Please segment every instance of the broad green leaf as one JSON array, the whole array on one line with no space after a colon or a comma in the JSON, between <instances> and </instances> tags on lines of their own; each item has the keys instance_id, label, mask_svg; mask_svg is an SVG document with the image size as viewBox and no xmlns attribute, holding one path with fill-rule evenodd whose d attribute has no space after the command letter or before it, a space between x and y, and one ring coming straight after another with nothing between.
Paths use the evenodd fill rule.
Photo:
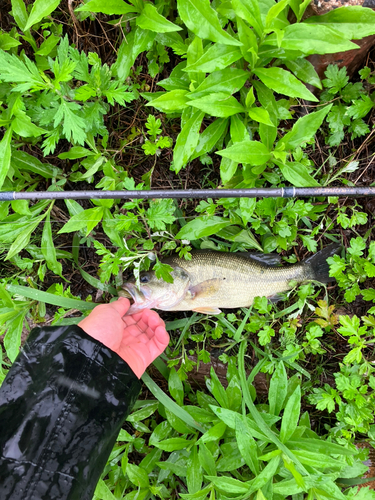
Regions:
<instances>
[{"instance_id":1,"label":"broad green leaf","mask_svg":"<svg viewBox=\"0 0 375 500\"><path fill-rule=\"evenodd\" d=\"M358 451L348 448L344 447L344 446L321 439L305 438L302 437L297 440L289 440L287 445L293 448L300 448L298 449L329 455L329 454L336 455L341 455L348 456L355 455Z\"/></svg>"},{"instance_id":2,"label":"broad green leaf","mask_svg":"<svg viewBox=\"0 0 375 500\"><path fill-rule=\"evenodd\" d=\"M265 108L259 107L253 107L255 108L250 108L248 111L249 117L253 120L266 125L273 126L273 124L270 118L270 116L268 112Z\"/></svg>"},{"instance_id":3,"label":"broad green leaf","mask_svg":"<svg viewBox=\"0 0 375 500\"><path fill-rule=\"evenodd\" d=\"M190 241L196 240L205 236L209 236L216 233L221 229L231 224L231 220L216 216L201 216L189 221L186 225L182 227L178 234L176 235L176 239L186 239Z\"/></svg>"},{"instance_id":4,"label":"broad green leaf","mask_svg":"<svg viewBox=\"0 0 375 500\"><path fill-rule=\"evenodd\" d=\"M11 0L12 10L12 14L19 28L23 31L25 31L25 27L27 22L28 16L25 5L23 0Z\"/></svg>"},{"instance_id":5,"label":"broad green leaf","mask_svg":"<svg viewBox=\"0 0 375 500\"><path fill-rule=\"evenodd\" d=\"M249 140L249 132L248 132L244 123L244 120L239 117L238 115L235 115L231 117L230 122L230 134L233 144L239 143L244 141Z\"/></svg>"},{"instance_id":6,"label":"broad green leaf","mask_svg":"<svg viewBox=\"0 0 375 500\"><path fill-rule=\"evenodd\" d=\"M265 22L265 26L266 28L270 27L273 23L274 19L289 5L290 1L291 0L280 0L280 1L271 7L268 12L266 18Z\"/></svg>"},{"instance_id":7,"label":"broad green leaf","mask_svg":"<svg viewBox=\"0 0 375 500\"><path fill-rule=\"evenodd\" d=\"M242 88L249 77L249 73L237 68L227 68L222 70L211 73L198 87L190 96L191 99L196 99L201 97L206 94L212 94L218 92L223 92L231 94L238 91Z\"/></svg>"},{"instance_id":8,"label":"broad green leaf","mask_svg":"<svg viewBox=\"0 0 375 500\"><path fill-rule=\"evenodd\" d=\"M218 422L220 423L214 425L206 432L201 436L198 442L201 443L205 443L214 441L218 441L224 434L227 428L226 424L223 422Z\"/></svg>"},{"instance_id":9,"label":"broad green leaf","mask_svg":"<svg viewBox=\"0 0 375 500\"><path fill-rule=\"evenodd\" d=\"M130 481L136 486L142 488L148 488L149 486L149 480L147 472L142 468L134 464L128 463L126 467L126 473L128 476Z\"/></svg>"},{"instance_id":10,"label":"broad green leaf","mask_svg":"<svg viewBox=\"0 0 375 500\"><path fill-rule=\"evenodd\" d=\"M285 150L293 150L304 143L312 139L323 122L324 119L332 107L332 104L324 107L319 111L306 115L298 119L294 124L291 131L286 134L278 143L278 146L284 144L285 146Z\"/></svg>"},{"instance_id":11,"label":"broad green leaf","mask_svg":"<svg viewBox=\"0 0 375 500\"><path fill-rule=\"evenodd\" d=\"M281 49L301 51L304 55L334 53L358 48L358 46L349 40L336 30L324 25L315 24L297 23L285 27L284 36L281 43ZM275 45L276 40L272 40Z\"/></svg>"},{"instance_id":12,"label":"broad green leaf","mask_svg":"<svg viewBox=\"0 0 375 500\"><path fill-rule=\"evenodd\" d=\"M247 418L241 415L237 415L235 420L236 430L236 439L239 450L246 463L254 475L257 476L259 473L259 462L257 454L257 446L256 442L250 432L247 421Z\"/></svg>"},{"instance_id":13,"label":"broad green leaf","mask_svg":"<svg viewBox=\"0 0 375 500\"><path fill-rule=\"evenodd\" d=\"M48 56L60 41L60 37L52 34L47 38L43 42L35 53L37 55L44 56Z\"/></svg>"},{"instance_id":14,"label":"broad green leaf","mask_svg":"<svg viewBox=\"0 0 375 500\"><path fill-rule=\"evenodd\" d=\"M210 152L225 132L227 128L228 120L223 118L219 118L210 124L199 136L199 140L194 153L191 158L191 160Z\"/></svg>"},{"instance_id":15,"label":"broad green leaf","mask_svg":"<svg viewBox=\"0 0 375 500\"><path fill-rule=\"evenodd\" d=\"M228 158L222 157L220 165L220 174L223 184L225 184L231 180L235 173L237 169L238 165L238 163ZM232 144L231 140L228 144L229 148Z\"/></svg>"},{"instance_id":16,"label":"broad green leaf","mask_svg":"<svg viewBox=\"0 0 375 500\"><path fill-rule=\"evenodd\" d=\"M22 311L14 318L8 321L7 326L8 326L7 331L4 338L4 346L8 357L13 363L18 354L21 342L21 337L25 315L26 315L26 311Z\"/></svg>"},{"instance_id":17,"label":"broad green leaf","mask_svg":"<svg viewBox=\"0 0 375 500\"><path fill-rule=\"evenodd\" d=\"M32 7L29 17L25 26L24 27L24 31L26 31L43 19L45 17L51 14L59 5L61 0L35 0Z\"/></svg>"},{"instance_id":18,"label":"broad green leaf","mask_svg":"<svg viewBox=\"0 0 375 500\"><path fill-rule=\"evenodd\" d=\"M58 155L59 160L60 159L70 159L72 160L84 157L95 155L96 153L86 148L79 146L73 146L68 152L62 153Z\"/></svg>"},{"instance_id":19,"label":"broad green leaf","mask_svg":"<svg viewBox=\"0 0 375 500\"><path fill-rule=\"evenodd\" d=\"M53 241L51 225L50 218L50 211L48 211L47 214L43 229L41 243L41 250L45 259L47 263L48 268L54 272L55 274L62 275L62 267L61 263L57 261L56 256L56 252Z\"/></svg>"},{"instance_id":20,"label":"broad green leaf","mask_svg":"<svg viewBox=\"0 0 375 500\"><path fill-rule=\"evenodd\" d=\"M259 9L259 5L257 0L232 0L232 6L234 11L237 16L246 21L252 26L259 37L263 37L263 27L260 13Z\"/></svg>"},{"instance_id":21,"label":"broad green leaf","mask_svg":"<svg viewBox=\"0 0 375 500\"><path fill-rule=\"evenodd\" d=\"M273 375L270 382L269 392L268 396L269 402L269 412L277 416L279 415L282 408L283 408L285 399L287 392L288 382L284 364L281 360L277 365Z\"/></svg>"},{"instance_id":22,"label":"broad green leaf","mask_svg":"<svg viewBox=\"0 0 375 500\"><path fill-rule=\"evenodd\" d=\"M73 216L63 227L57 234L67 233L80 230L84 228L87 228L86 236L102 219L104 207L96 207L94 208L88 209L78 214Z\"/></svg>"},{"instance_id":23,"label":"broad green leaf","mask_svg":"<svg viewBox=\"0 0 375 500\"><path fill-rule=\"evenodd\" d=\"M181 406L183 405L184 393L183 386L182 382L175 369L172 367L170 370L168 381L168 385L169 391L172 397L176 400L177 404Z\"/></svg>"},{"instance_id":24,"label":"broad green leaf","mask_svg":"<svg viewBox=\"0 0 375 500\"><path fill-rule=\"evenodd\" d=\"M330 468L335 469L342 469L346 465L344 461L334 460L329 456L325 454L311 452L306 450L294 450L293 452L301 461L303 463L309 466L314 467L321 469Z\"/></svg>"},{"instance_id":25,"label":"broad green leaf","mask_svg":"<svg viewBox=\"0 0 375 500\"><path fill-rule=\"evenodd\" d=\"M145 105L154 107L160 111L167 113L176 111L180 111L187 107L190 103L187 94L190 95L187 91L182 89L174 90L165 93L159 97L158 97Z\"/></svg>"},{"instance_id":26,"label":"broad green leaf","mask_svg":"<svg viewBox=\"0 0 375 500\"><path fill-rule=\"evenodd\" d=\"M8 252L5 260L9 260L15 255L19 253L22 249L26 247L30 240L31 235L36 228L42 220L46 217L46 212L40 216L30 221L23 231L20 233L12 244Z\"/></svg>"},{"instance_id":27,"label":"broad green leaf","mask_svg":"<svg viewBox=\"0 0 375 500\"><path fill-rule=\"evenodd\" d=\"M12 127L13 131L22 137L38 137L47 132L47 130L39 127L31 122L31 118L22 111L18 111L15 117L12 122Z\"/></svg>"},{"instance_id":28,"label":"broad green leaf","mask_svg":"<svg viewBox=\"0 0 375 500\"><path fill-rule=\"evenodd\" d=\"M283 163L275 160L274 162L278 165L282 173L286 180L290 182L293 186L300 187L308 187L321 186L308 172L306 166L300 163L296 162L287 162Z\"/></svg>"},{"instance_id":29,"label":"broad green leaf","mask_svg":"<svg viewBox=\"0 0 375 500\"><path fill-rule=\"evenodd\" d=\"M4 287L4 286L0 284L0 298L3 302L4 305L10 308L14 308L15 306L11 297L11 296Z\"/></svg>"},{"instance_id":30,"label":"broad green leaf","mask_svg":"<svg viewBox=\"0 0 375 500\"><path fill-rule=\"evenodd\" d=\"M281 458L280 456L276 456L272 458L265 468L255 478L248 482L249 486L250 486L248 492L249 495L254 492L264 487L267 483L269 481L275 476L280 464Z\"/></svg>"},{"instance_id":31,"label":"broad green leaf","mask_svg":"<svg viewBox=\"0 0 375 500\"><path fill-rule=\"evenodd\" d=\"M296 430L298 422L300 417L301 403L301 391L300 386L298 386L290 397L285 407L283 416L281 424L280 436L280 440L284 443L286 443ZM295 454L298 456L298 453Z\"/></svg>"},{"instance_id":32,"label":"broad green leaf","mask_svg":"<svg viewBox=\"0 0 375 500\"><path fill-rule=\"evenodd\" d=\"M138 9L132 5L130 5L122 0L90 0L90 1L74 10L78 12L80 11L89 12L99 12L110 15L113 14L119 15L134 12L138 12Z\"/></svg>"},{"instance_id":33,"label":"broad green leaf","mask_svg":"<svg viewBox=\"0 0 375 500\"><path fill-rule=\"evenodd\" d=\"M223 476L219 477L213 476L204 476L207 480L212 482L215 487L220 491L232 494L243 495L247 493L249 489L248 483L240 481L231 477L227 477Z\"/></svg>"},{"instance_id":34,"label":"broad green leaf","mask_svg":"<svg viewBox=\"0 0 375 500\"><path fill-rule=\"evenodd\" d=\"M147 29L159 33L172 32L182 30L182 28L169 21L163 16L159 14L155 6L147 2L144 7L140 16L136 20L136 25L143 29Z\"/></svg>"},{"instance_id":35,"label":"broad green leaf","mask_svg":"<svg viewBox=\"0 0 375 500\"><path fill-rule=\"evenodd\" d=\"M221 70L226 68L241 58L242 56L241 50L237 47L220 44L216 43L209 47L199 59L195 63L188 66L183 70L189 72L194 71L198 71L207 73L211 73L215 71Z\"/></svg>"},{"instance_id":36,"label":"broad green leaf","mask_svg":"<svg viewBox=\"0 0 375 500\"><path fill-rule=\"evenodd\" d=\"M199 138L199 132L204 115L204 113L198 110L193 113L190 119L186 122L177 138L173 153L173 170L177 173L185 166L197 146Z\"/></svg>"},{"instance_id":37,"label":"broad green leaf","mask_svg":"<svg viewBox=\"0 0 375 500\"><path fill-rule=\"evenodd\" d=\"M177 5L179 14L184 23L190 30L201 38L228 45L240 46L242 42L239 42L222 29L216 13L212 7L209 0L177 0Z\"/></svg>"},{"instance_id":38,"label":"broad green leaf","mask_svg":"<svg viewBox=\"0 0 375 500\"><path fill-rule=\"evenodd\" d=\"M114 496L109 488L105 482L101 479L100 479L95 489L95 498L99 498L102 500L116 500L116 497Z\"/></svg>"},{"instance_id":39,"label":"broad green leaf","mask_svg":"<svg viewBox=\"0 0 375 500\"><path fill-rule=\"evenodd\" d=\"M222 156L230 159L235 161L239 163L246 163L254 166L257 165L261 165L267 162L271 157L271 155L267 148L263 144L258 141L251 141L248 140L235 144L228 148L217 152L216 153Z\"/></svg>"},{"instance_id":40,"label":"broad green leaf","mask_svg":"<svg viewBox=\"0 0 375 500\"><path fill-rule=\"evenodd\" d=\"M10 292L30 299L65 308L66 309L76 309L80 311L91 311L97 304L74 299L64 297L47 292L45 292L32 288L24 286L18 285L7 285L6 290Z\"/></svg>"},{"instance_id":41,"label":"broad green leaf","mask_svg":"<svg viewBox=\"0 0 375 500\"><path fill-rule=\"evenodd\" d=\"M174 402L151 378L147 373L144 373L142 377L143 382L158 401L174 414L188 425L201 432L205 432L201 425L193 419L189 413L183 408Z\"/></svg>"},{"instance_id":42,"label":"broad green leaf","mask_svg":"<svg viewBox=\"0 0 375 500\"><path fill-rule=\"evenodd\" d=\"M307 19L303 22L306 23L316 25L325 25L338 31L348 39L360 39L370 35L375 34L375 12L371 8L363 7L359 5L354 6L350 6L340 7L320 16L314 16Z\"/></svg>"},{"instance_id":43,"label":"broad green leaf","mask_svg":"<svg viewBox=\"0 0 375 500\"><path fill-rule=\"evenodd\" d=\"M12 130L10 127L5 133L0 143L0 190L2 186L9 170L11 159L11 145L10 147L12 136Z\"/></svg>"},{"instance_id":44,"label":"broad green leaf","mask_svg":"<svg viewBox=\"0 0 375 500\"><path fill-rule=\"evenodd\" d=\"M154 446L164 451L170 452L185 449L193 443L191 442L193 441L182 438L176 437L175 438L171 438L161 441L154 443Z\"/></svg>"},{"instance_id":45,"label":"broad green leaf","mask_svg":"<svg viewBox=\"0 0 375 500\"><path fill-rule=\"evenodd\" d=\"M281 68L275 67L269 68L259 68L252 70L267 87L279 93L292 97L297 97L316 102L319 100L305 87L305 85L296 78L289 72Z\"/></svg>"},{"instance_id":46,"label":"broad green leaf","mask_svg":"<svg viewBox=\"0 0 375 500\"><path fill-rule=\"evenodd\" d=\"M277 136L277 127L275 126L269 126L263 123L260 123L259 128L259 133L261 140L262 143L270 150L271 150L275 140Z\"/></svg>"},{"instance_id":47,"label":"broad green leaf","mask_svg":"<svg viewBox=\"0 0 375 500\"><path fill-rule=\"evenodd\" d=\"M119 80L123 82L129 75L131 68L139 54L142 52L150 49L156 36L156 33L149 30L144 30L138 27L136 29L131 31L123 41L117 53L117 60L111 68L114 74L117 74Z\"/></svg>"},{"instance_id":48,"label":"broad green leaf","mask_svg":"<svg viewBox=\"0 0 375 500\"><path fill-rule=\"evenodd\" d=\"M14 47L21 45L21 42L20 42L13 38L9 35L5 33L6 34L0 34L0 49L4 50L8 50Z\"/></svg>"},{"instance_id":49,"label":"broad green leaf","mask_svg":"<svg viewBox=\"0 0 375 500\"><path fill-rule=\"evenodd\" d=\"M216 475L216 470L215 461L212 454L205 444L200 442L199 447L199 451L198 456L201 467L203 468L208 475L212 475L212 476Z\"/></svg>"},{"instance_id":50,"label":"broad green leaf","mask_svg":"<svg viewBox=\"0 0 375 500\"><path fill-rule=\"evenodd\" d=\"M222 408L228 408L229 405L227 395L225 390L218 377L215 372L214 368L211 365L210 374L210 379L207 379L206 384L212 394L218 402Z\"/></svg>"},{"instance_id":51,"label":"broad green leaf","mask_svg":"<svg viewBox=\"0 0 375 500\"><path fill-rule=\"evenodd\" d=\"M298 58L294 60L289 60L287 59L283 60L283 64L291 71L295 74L295 76L304 82L314 86L320 89L322 88L322 85L319 76L315 70L314 66L306 59L302 58Z\"/></svg>"},{"instance_id":52,"label":"broad green leaf","mask_svg":"<svg viewBox=\"0 0 375 500\"><path fill-rule=\"evenodd\" d=\"M197 445L193 445L189 458L187 462L187 470L186 479L189 493L193 494L197 492L201 489L203 477L201 469L200 462L198 456Z\"/></svg>"},{"instance_id":53,"label":"broad green leaf","mask_svg":"<svg viewBox=\"0 0 375 500\"><path fill-rule=\"evenodd\" d=\"M208 114L219 117L225 118L241 112L245 111L242 105L238 102L236 98L232 96L227 93L221 92L216 92L218 93L209 94L197 99L190 100L188 104L203 111ZM193 97L193 94L190 94L191 98Z\"/></svg>"}]
</instances>

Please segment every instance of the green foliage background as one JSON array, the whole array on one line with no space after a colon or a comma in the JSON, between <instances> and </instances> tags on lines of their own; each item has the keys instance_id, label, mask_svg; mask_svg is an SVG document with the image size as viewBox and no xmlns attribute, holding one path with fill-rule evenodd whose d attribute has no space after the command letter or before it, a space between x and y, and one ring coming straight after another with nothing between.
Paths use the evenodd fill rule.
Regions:
<instances>
[{"instance_id":1,"label":"green foliage background","mask_svg":"<svg viewBox=\"0 0 375 500\"><path fill-rule=\"evenodd\" d=\"M347 251L330 259L331 273L337 280L335 291L323 290L313 283L299 285L274 306L264 296L256 299L252 308L208 317L196 313L166 318L172 341L166 355L156 361L152 378L146 373L143 379L146 388L118 439L95 494L95 499L203 498L272 500L375 499L369 488L357 489L365 470L366 449L358 450L353 443L365 439L372 445L375 438L373 344L375 322L374 309L375 246L371 241L373 222L368 210L354 200L218 199L199 202L93 200L85 205L74 201L0 202L0 248L5 260L0 275L0 326L3 336L1 379L16 356L29 324L75 324L95 306L93 291L100 302L112 299L128 271L138 275L153 264L157 275L170 282L170 269L161 258L174 251L188 260L194 248L236 251L278 252L290 264L332 241L344 243ZM194 165L202 187L231 187L352 185L366 173L359 154L371 145L370 117L374 106L374 67L364 67L351 83L344 68L329 66L322 81L307 58L311 54L329 54L357 48L353 41L375 33L375 11L360 7L342 7L322 16L303 18L309 0L154 0L89 0L73 10L60 0L10 1L8 18L0 32L0 125L4 132L0 144L0 188L5 191L82 189L137 190L152 188L159 177L173 186L184 186ZM82 29L106 25L109 56L92 43L85 47L81 42ZM193 385L195 371L214 360L216 351L227 375L220 378L212 367L203 387ZM257 377L263 374L267 382L267 394L257 393ZM123 161L123 151L131 152L132 164ZM83 280L78 288L71 277L79 273ZM124 131L123 120L130 115L130 126ZM362 304L355 315L349 304ZM83 269L92 260L94 273Z\"/></svg>"}]
</instances>

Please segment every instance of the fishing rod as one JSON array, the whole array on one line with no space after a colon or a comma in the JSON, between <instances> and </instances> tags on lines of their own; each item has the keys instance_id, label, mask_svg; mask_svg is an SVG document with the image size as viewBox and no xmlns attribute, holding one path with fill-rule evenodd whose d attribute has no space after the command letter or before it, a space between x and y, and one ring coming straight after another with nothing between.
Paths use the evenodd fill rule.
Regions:
<instances>
[{"instance_id":1,"label":"fishing rod","mask_svg":"<svg viewBox=\"0 0 375 500\"><path fill-rule=\"evenodd\" d=\"M10 191L0 192L0 201L27 200L35 200L48 199L52 200L61 199L164 199L172 198L173 199L188 198L195 199L218 198L274 198L329 197L334 196L349 197L375 196L375 187L283 187L281 188L259 188L237 189L202 189L196 190L192 189L182 190L164 190L102 191L98 190L80 191L45 191L23 192Z\"/></svg>"}]
</instances>

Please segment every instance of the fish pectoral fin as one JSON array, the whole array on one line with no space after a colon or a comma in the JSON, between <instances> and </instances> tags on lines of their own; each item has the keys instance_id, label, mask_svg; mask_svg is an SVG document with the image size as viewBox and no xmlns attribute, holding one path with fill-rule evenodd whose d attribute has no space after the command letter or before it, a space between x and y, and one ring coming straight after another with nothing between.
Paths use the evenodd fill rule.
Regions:
<instances>
[{"instance_id":1,"label":"fish pectoral fin","mask_svg":"<svg viewBox=\"0 0 375 500\"><path fill-rule=\"evenodd\" d=\"M217 278L213 278L202 282L194 286L189 288L189 293L191 299L206 297L211 296L219 290L220 286L221 280Z\"/></svg>"},{"instance_id":2,"label":"fish pectoral fin","mask_svg":"<svg viewBox=\"0 0 375 500\"><path fill-rule=\"evenodd\" d=\"M205 314L220 314L221 312L222 311L218 308L214 307L207 306L209 307L200 307L193 309L191 309L195 312L197 312Z\"/></svg>"},{"instance_id":3,"label":"fish pectoral fin","mask_svg":"<svg viewBox=\"0 0 375 500\"><path fill-rule=\"evenodd\" d=\"M277 294L270 296L267 297L267 300L272 303L275 303L283 299L283 294L281 294L277 293Z\"/></svg>"}]
</instances>

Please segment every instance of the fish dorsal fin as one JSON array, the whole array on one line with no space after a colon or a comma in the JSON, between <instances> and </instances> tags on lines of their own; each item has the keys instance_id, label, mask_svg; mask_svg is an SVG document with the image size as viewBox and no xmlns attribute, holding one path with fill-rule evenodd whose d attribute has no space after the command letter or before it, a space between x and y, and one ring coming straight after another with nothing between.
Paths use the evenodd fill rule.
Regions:
<instances>
[{"instance_id":1,"label":"fish dorsal fin","mask_svg":"<svg viewBox=\"0 0 375 500\"><path fill-rule=\"evenodd\" d=\"M236 252L232 255L238 255L255 260L265 265L272 266L280 266L281 264L281 255L272 253L268 254L264 254L257 252Z\"/></svg>"},{"instance_id":2,"label":"fish dorsal fin","mask_svg":"<svg viewBox=\"0 0 375 500\"><path fill-rule=\"evenodd\" d=\"M222 311L218 308L214 307L199 307L192 310L195 312L197 312L205 314L212 314L214 315L222 313L220 312Z\"/></svg>"},{"instance_id":3,"label":"fish dorsal fin","mask_svg":"<svg viewBox=\"0 0 375 500\"><path fill-rule=\"evenodd\" d=\"M218 291L220 287L221 281L218 277L201 282L196 285L189 288L189 292L191 299L195 299L199 297L200 298L212 295Z\"/></svg>"}]
</instances>

